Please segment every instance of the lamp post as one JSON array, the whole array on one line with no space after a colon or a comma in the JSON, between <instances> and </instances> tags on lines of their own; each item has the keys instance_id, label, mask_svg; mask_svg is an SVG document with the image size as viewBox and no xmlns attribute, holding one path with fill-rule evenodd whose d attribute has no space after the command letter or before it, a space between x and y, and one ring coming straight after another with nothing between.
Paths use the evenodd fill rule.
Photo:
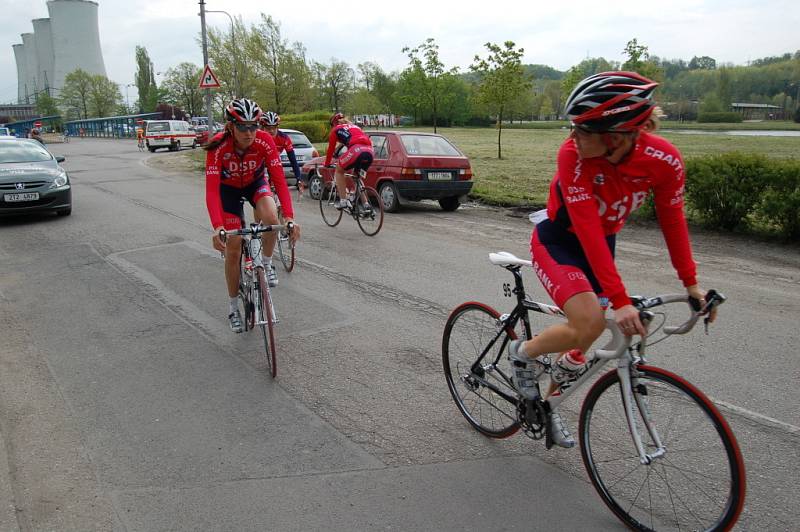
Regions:
<instances>
[{"instance_id":1,"label":"lamp post","mask_svg":"<svg viewBox=\"0 0 800 532\"><path fill-rule=\"evenodd\" d=\"M230 14L223 10L205 10L205 13L218 13L225 14L230 19L231 27L231 42L233 50L233 59L232 63L233 69L234 85L235 97L241 97L241 88L239 83L239 79L237 71L237 59L238 55L236 51L234 24L233 18Z\"/></svg>"},{"instance_id":2,"label":"lamp post","mask_svg":"<svg viewBox=\"0 0 800 532\"><path fill-rule=\"evenodd\" d=\"M126 100L126 110L129 115L130 113L130 107L128 89L129 87L136 86L136 85L132 83L130 84L126 84L125 86Z\"/></svg>"}]
</instances>

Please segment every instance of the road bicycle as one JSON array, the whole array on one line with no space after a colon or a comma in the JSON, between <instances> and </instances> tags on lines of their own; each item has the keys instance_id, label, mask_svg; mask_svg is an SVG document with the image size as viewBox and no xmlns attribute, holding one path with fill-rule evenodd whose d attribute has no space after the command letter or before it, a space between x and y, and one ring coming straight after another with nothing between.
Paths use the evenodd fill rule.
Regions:
<instances>
[{"instance_id":1,"label":"road bicycle","mask_svg":"<svg viewBox=\"0 0 800 532\"><path fill-rule=\"evenodd\" d=\"M338 225L345 212L353 217L364 234L368 236L374 236L379 232L382 226L384 217L384 207L380 196L374 188L365 186L363 180L366 176L366 171L362 169L356 174L346 173L346 177L352 179L355 185L355 191L347 195L350 205L342 209L336 209L335 202L339 199L334 182L332 181L325 184L320 195L320 211L326 224L331 227Z\"/></svg>"},{"instance_id":2,"label":"road bicycle","mask_svg":"<svg viewBox=\"0 0 800 532\"><path fill-rule=\"evenodd\" d=\"M243 237L241 258L239 290L238 296L244 308L244 330L248 331L257 327L261 329L268 367L273 378L277 376L276 346L274 335L274 325L278 323L262 257L262 233L276 231L281 232L285 231L291 232L293 224L281 225L262 225L258 223L251 223L249 227L243 227L237 230L220 231L220 236L223 241L230 235L239 235Z\"/></svg>"},{"instance_id":3,"label":"road bicycle","mask_svg":"<svg viewBox=\"0 0 800 532\"><path fill-rule=\"evenodd\" d=\"M137 139L137 145L140 152L142 152L146 150L146 148L145 141L143 137Z\"/></svg>"},{"instance_id":4,"label":"road bicycle","mask_svg":"<svg viewBox=\"0 0 800 532\"><path fill-rule=\"evenodd\" d=\"M277 251L282 264L287 272L292 272L295 265L296 259L295 244L290 237L290 232L284 218L283 211L277 194L273 194L277 209L279 225L285 227L278 233L277 244Z\"/></svg>"},{"instance_id":5,"label":"road bicycle","mask_svg":"<svg viewBox=\"0 0 800 532\"><path fill-rule=\"evenodd\" d=\"M584 398L579 417L579 439L584 466L597 492L611 511L629 527L639 530L729 530L737 520L744 504L746 479L742 456L734 434L716 406L699 390L678 375L646 363L646 348L675 335L688 333L702 316L708 331L708 313L726 298L710 289L704 304L683 294L631 298L649 332L638 341L624 335L612 318L606 321L607 344L587 355L588 362L573 379L562 385L562 393L545 399L524 400L512 382L512 367L506 355L508 342L518 338L532 339L529 311L535 316L566 317L559 308L527 299L520 269L532 263L505 252L489 254L490 262L511 271L515 282L503 284L504 296L516 298L516 306L505 315L482 303L466 302L452 311L445 325L442 346L442 359L448 387L457 407L473 428L491 438L506 438L521 430L535 441L544 438L548 449L554 444L548 430L548 416L565 400L597 376L611 360L616 367L596 379ZM690 316L684 323L674 326L666 324L667 312L659 306L681 302L690 306ZM537 357L535 374L548 381L556 356Z\"/></svg>"}]
</instances>

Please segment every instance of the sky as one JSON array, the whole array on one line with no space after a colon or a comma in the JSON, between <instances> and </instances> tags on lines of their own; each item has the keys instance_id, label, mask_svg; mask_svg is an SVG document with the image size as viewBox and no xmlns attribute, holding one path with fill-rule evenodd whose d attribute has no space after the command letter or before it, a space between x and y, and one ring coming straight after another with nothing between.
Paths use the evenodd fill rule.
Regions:
<instances>
[{"instance_id":1,"label":"sky","mask_svg":"<svg viewBox=\"0 0 800 532\"><path fill-rule=\"evenodd\" d=\"M694 56L711 56L719 63L746 64L751 60L800 50L800 0L708 0L630 3L581 0L539 2L531 1L418 0L337 2L313 0L271 2L264 0L206 0L206 10L223 10L249 24L258 24L264 12L280 23L283 36L291 42L299 41L305 46L308 58L325 63L336 57L353 65L371 60L387 71L404 69L409 60L401 50L404 46L414 47L429 37L436 38L444 65L467 70L476 54L485 56L485 43L512 41L524 49L523 62L549 65L563 71L590 56L623 61L622 50L632 37L648 47L651 54L664 58L689 60ZM201 65L199 4L197 0L98 0L99 34L108 77L121 85L122 96L126 98L126 85L134 82L136 44L146 47L158 73L185 61ZM16 67L12 45L22 42L19 34L32 31L31 19L48 16L45 0L0 0L0 74L0 103L12 102L17 96ZM231 26L227 15L211 12L207 16L207 24L226 31ZM136 99L135 87L130 87L127 96L132 103Z\"/></svg>"}]
</instances>

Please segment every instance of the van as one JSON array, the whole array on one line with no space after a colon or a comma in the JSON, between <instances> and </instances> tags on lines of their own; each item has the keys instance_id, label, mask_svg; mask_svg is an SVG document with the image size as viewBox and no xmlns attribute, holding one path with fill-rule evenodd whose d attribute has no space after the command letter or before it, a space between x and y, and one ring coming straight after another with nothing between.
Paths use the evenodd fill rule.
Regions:
<instances>
[{"instance_id":1,"label":"van","mask_svg":"<svg viewBox=\"0 0 800 532\"><path fill-rule=\"evenodd\" d=\"M172 151L180 150L182 146L186 147L191 146L192 150L197 147L196 133L190 129L190 124L184 121L174 120L151 120L146 122L145 131L145 139L147 148L150 152L154 152L161 147L165 147Z\"/></svg>"}]
</instances>

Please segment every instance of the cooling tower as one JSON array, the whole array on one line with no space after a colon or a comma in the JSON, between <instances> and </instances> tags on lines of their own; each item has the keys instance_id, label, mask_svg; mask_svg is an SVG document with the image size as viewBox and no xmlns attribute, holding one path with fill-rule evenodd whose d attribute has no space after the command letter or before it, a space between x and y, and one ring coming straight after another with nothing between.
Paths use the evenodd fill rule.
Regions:
<instances>
[{"instance_id":1,"label":"cooling tower","mask_svg":"<svg viewBox=\"0 0 800 532\"><path fill-rule=\"evenodd\" d=\"M26 67L26 77L24 78L23 87L27 96L31 97L37 92L37 75L38 71L36 55L36 48L35 37L33 33L21 33L23 43Z\"/></svg>"},{"instance_id":2,"label":"cooling tower","mask_svg":"<svg viewBox=\"0 0 800 532\"><path fill-rule=\"evenodd\" d=\"M41 90L51 87L54 74L54 52L52 39L50 19L44 18L32 20L36 44L37 70L37 84Z\"/></svg>"},{"instance_id":3,"label":"cooling tower","mask_svg":"<svg viewBox=\"0 0 800 532\"><path fill-rule=\"evenodd\" d=\"M98 22L98 2L86 0L51 0L47 2L48 8L54 56L54 72L52 78L48 75L50 86L58 90L62 87L65 76L79 68L91 74L97 74L106 75L100 44Z\"/></svg>"},{"instance_id":4,"label":"cooling tower","mask_svg":"<svg viewBox=\"0 0 800 532\"><path fill-rule=\"evenodd\" d=\"M17 99L19 103L24 103L26 98L25 89L25 81L27 78L27 73L24 44L14 44L12 47L14 51L17 69L18 91L18 95Z\"/></svg>"}]
</instances>

